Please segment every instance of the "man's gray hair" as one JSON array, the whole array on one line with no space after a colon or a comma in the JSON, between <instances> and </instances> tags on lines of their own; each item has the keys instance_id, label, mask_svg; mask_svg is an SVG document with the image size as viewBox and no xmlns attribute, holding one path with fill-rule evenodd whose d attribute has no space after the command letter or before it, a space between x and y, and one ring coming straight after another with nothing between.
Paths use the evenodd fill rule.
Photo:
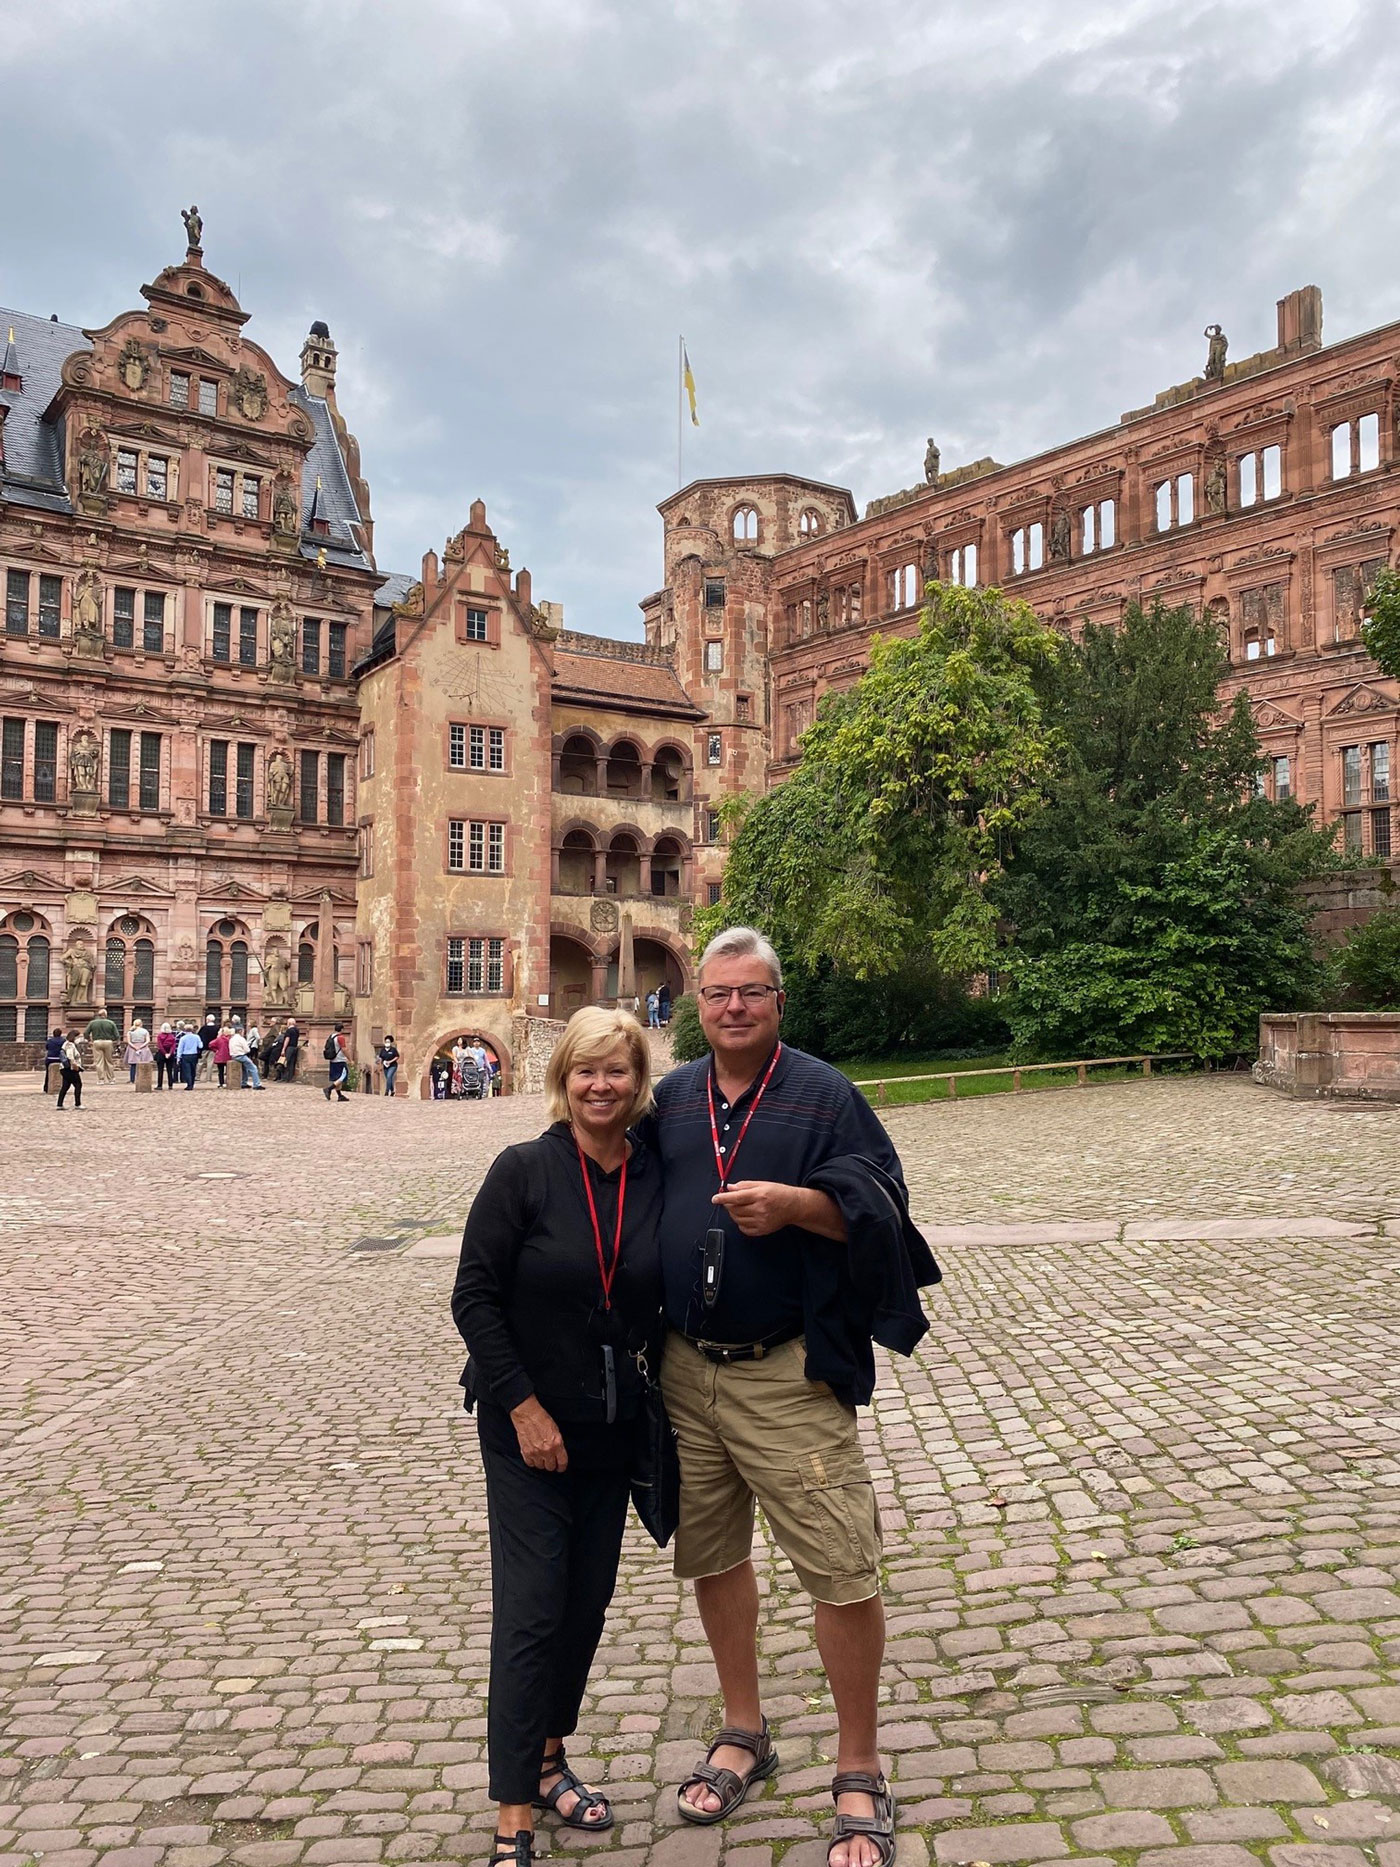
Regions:
<instances>
[{"instance_id":1,"label":"man's gray hair","mask_svg":"<svg viewBox=\"0 0 1400 1867\"><path fill-rule=\"evenodd\" d=\"M697 980L703 977L704 969L712 962L728 958L757 957L768 967L773 985L781 989L783 982L781 961L775 949L766 937L756 929L742 926L727 928L711 940L702 953L697 968Z\"/></svg>"}]
</instances>

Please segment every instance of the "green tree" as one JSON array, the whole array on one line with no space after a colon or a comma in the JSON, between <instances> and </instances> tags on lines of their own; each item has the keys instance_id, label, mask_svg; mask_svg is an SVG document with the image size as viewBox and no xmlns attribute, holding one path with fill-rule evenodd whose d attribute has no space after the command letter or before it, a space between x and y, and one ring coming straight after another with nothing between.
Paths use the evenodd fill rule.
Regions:
<instances>
[{"instance_id":1,"label":"green tree","mask_svg":"<svg viewBox=\"0 0 1400 1867\"><path fill-rule=\"evenodd\" d=\"M1361 926L1353 931L1330 958L1334 982L1334 998L1341 1008L1355 1010L1389 1010L1400 1008L1400 906L1381 909Z\"/></svg>"},{"instance_id":2,"label":"green tree","mask_svg":"<svg viewBox=\"0 0 1400 1867\"><path fill-rule=\"evenodd\" d=\"M1388 567L1380 570L1375 577L1367 597L1368 616L1361 629L1363 643L1382 671L1393 678L1400 678L1400 571Z\"/></svg>"},{"instance_id":3,"label":"green tree","mask_svg":"<svg viewBox=\"0 0 1400 1867\"><path fill-rule=\"evenodd\" d=\"M910 961L962 974L989 964L996 946L996 916L989 894L1013 835L1040 801L1057 750L1037 685L1061 652L1061 639L1024 605L995 591L933 586L915 638L873 638L869 671L852 690L825 699L816 723L803 738L800 765L786 782L738 812L721 905L701 923L702 934L727 923L751 922L766 929L786 958L811 972L827 961L839 972L863 979L887 975Z\"/></svg>"},{"instance_id":4,"label":"green tree","mask_svg":"<svg viewBox=\"0 0 1400 1867\"><path fill-rule=\"evenodd\" d=\"M1086 627L1081 641L1047 672L1047 702L1062 736L1064 755L1053 793L1026 826L997 897L1015 931L1010 1019L1018 1050L1027 1055L1099 1055L1138 1050L1184 1049L1210 1058L1255 1048L1258 1012L1315 1002L1322 985L1298 885L1327 864L1330 839L1312 826L1310 809L1259 795L1260 755L1248 699L1242 693L1222 714L1216 691L1229 666L1217 629L1188 610L1130 608L1120 628Z\"/></svg>"}]
</instances>

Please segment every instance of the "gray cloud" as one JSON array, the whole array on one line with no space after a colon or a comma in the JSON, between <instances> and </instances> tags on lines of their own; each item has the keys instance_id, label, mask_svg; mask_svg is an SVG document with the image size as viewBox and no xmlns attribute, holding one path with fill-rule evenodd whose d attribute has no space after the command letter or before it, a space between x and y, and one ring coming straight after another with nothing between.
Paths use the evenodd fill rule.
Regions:
<instances>
[{"instance_id":1,"label":"gray cloud","mask_svg":"<svg viewBox=\"0 0 1400 1867\"><path fill-rule=\"evenodd\" d=\"M1299 283L1321 284L1333 338L1398 316L1395 97L1399 62L1391 0L1068 0L868 0L669 0L440 0L215 6L196 0L1 0L10 81L1 155L10 179L1 299L89 324L107 322L181 246L177 206L197 198L206 218L206 261L238 289L257 336L291 371L309 319L325 316L342 350L340 402L364 449L382 566L407 569L460 524L479 493L514 556L578 626L635 634L637 600L660 580L658 500L675 486L676 333L684 328L700 388L702 429L686 431L686 475L789 469L851 485L860 501L918 478L925 433L939 434L946 466L990 452L1007 461L1100 426L1201 366L1203 323L1220 320L1238 356L1272 342L1273 300Z\"/></svg>"}]
</instances>

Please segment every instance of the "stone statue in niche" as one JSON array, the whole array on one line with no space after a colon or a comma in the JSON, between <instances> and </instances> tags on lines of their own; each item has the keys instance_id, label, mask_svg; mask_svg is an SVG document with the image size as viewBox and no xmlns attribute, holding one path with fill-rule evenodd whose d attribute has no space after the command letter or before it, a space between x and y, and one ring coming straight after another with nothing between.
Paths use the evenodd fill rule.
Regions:
<instances>
[{"instance_id":1,"label":"stone statue in niche","mask_svg":"<svg viewBox=\"0 0 1400 1867\"><path fill-rule=\"evenodd\" d=\"M203 222L196 205L192 205L189 209L180 211L186 232L189 251L198 251L201 245Z\"/></svg>"},{"instance_id":2,"label":"stone statue in niche","mask_svg":"<svg viewBox=\"0 0 1400 1867\"><path fill-rule=\"evenodd\" d=\"M293 798L293 778L291 761L285 751L279 750L269 759L266 770L266 800L270 810L291 809Z\"/></svg>"},{"instance_id":3,"label":"stone statue in niche","mask_svg":"<svg viewBox=\"0 0 1400 1867\"><path fill-rule=\"evenodd\" d=\"M936 444L934 438L929 436L924 461L924 476L927 484L933 486L937 484L941 461L941 451Z\"/></svg>"},{"instance_id":4,"label":"stone statue in niche","mask_svg":"<svg viewBox=\"0 0 1400 1867\"><path fill-rule=\"evenodd\" d=\"M77 578L74 585L72 620L74 636L100 639L102 635L102 586L100 577L94 569L88 567Z\"/></svg>"},{"instance_id":5,"label":"stone statue in niche","mask_svg":"<svg viewBox=\"0 0 1400 1867\"><path fill-rule=\"evenodd\" d=\"M1208 340L1208 355L1204 373L1206 381L1224 382L1228 340L1221 326L1217 322L1205 327L1204 334Z\"/></svg>"},{"instance_id":6,"label":"stone statue in niche","mask_svg":"<svg viewBox=\"0 0 1400 1867\"><path fill-rule=\"evenodd\" d=\"M83 945L74 945L63 953L61 962L63 967L65 984L65 1002L72 1004L85 1004L90 1002L94 968L92 956Z\"/></svg>"},{"instance_id":7,"label":"stone statue in niche","mask_svg":"<svg viewBox=\"0 0 1400 1867\"><path fill-rule=\"evenodd\" d=\"M233 398L244 419L254 422L260 420L269 406L265 377L244 364L235 374L232 385Z\"/></svg>"},{"instance_id":8,"label":"stone statue in niche","mask_svg":"<svg viewBox=\"0 0 1400 1867\"><path fill-rule=\"evenodd\" d=\"M82 494L90 497L100 495L104 489L109 469L109 457L100 432L92 428L85 430L81 438L78 460L79 490Z\"/></svg>"},{"instance_id":9,"label":"stone statue in niche","mask_svg":"<svg viewBox=\"0 0 1400 1867\"><path fill-rule=\"evenodd\" d=\"M1071 556L1071 525L1069 512L1066 507L1060 506L1053 515L1050 538L1050 555L1053 560L1067 562Z\"/></svg>"},{"instance_id":10,"label":"stone statue in niche","mask_svg":"<svg viewBox=\"0 0 1400 1867\"><path fill-rule=\"evenodd\" d=\"M270 678L285 682L294 679L295 637L295 624L290 608L285 599L279 599L272 607L269 633L270 647Z\"/></svg>"},{"instance_id":11,"label":"stone statue in niche","mask_svg":"<svg viewBox=\"0 0 1400 1867\"><path fill-rule=\"evenodd\" d=\"M122 352L119 367L120 379L131 393L139 393L144 387L150 372L150 363L144 348L135 337L129 339Z\"/></svg>"},{"instance_id":12,"label":"stone statue in niche","mask_svg":"<svg viewBox=\"0 0 1400 1867\"><path fill-rule=\"evenodd\" d=\"M1227 508L1227 473L1224 455L1216 455L1208 467L1204 488L1204 501L1208 516L1225 516Z\"/></svg>"},{"instance_id":13,"label":"stone statue in niche","mask_svg":"<svg viewBox=\"0 0 1400 1867\"><path fill-rule=\"evenodd\" d=\"M69 774L70 792L74 794L95 794L97 790L100 752L98 740L93 732L86 727L79 729L69 744Z\"/></svg>"},{"instance_id":14,"label":"stone statue in niche","mask_svg":"<svg viewBox=\"0 0 1400 1867\"><path fill-rule=\"evenodd\" d=\"M816 608L817 628L822 629L827 628L829 621L830 599L828 591L823 590L817 595Z\"/></svg>"},{"instance_id":15,"label":"stone statue in niche","mask_svg":"<svg viewBox=\"0 0 1400 1867\"><path fill-rule=\"evenodd\" d=\"M925 583L936 581L938 577L939 565L938 547L934 538L930 537L925 540L922 559L923 579Z\"/></svg>"},{"instance_id":16,"label":"stone statue in niche","mask_svg":"<svg viewBox=\"0 0 1400 1867\"><path fill-rule=\"evenodd\" d=\"M287 955L279 948L272 948L265 954L263 965L265 1003L281 1005L287 1002L290 988L290 967Z\"/></svg>"},{"instance_id":17,"label":"stone statue in niche","mask_svg":"<svg viewBox=\"0 0 1400 1867\"><path fill-rule=\"evenodd\" d=\"M296 536L299 524L297 503L289 485L283 478L276 483L273 504L273 524L275 532L284 536Z\"/></svg>"}]
</instances>

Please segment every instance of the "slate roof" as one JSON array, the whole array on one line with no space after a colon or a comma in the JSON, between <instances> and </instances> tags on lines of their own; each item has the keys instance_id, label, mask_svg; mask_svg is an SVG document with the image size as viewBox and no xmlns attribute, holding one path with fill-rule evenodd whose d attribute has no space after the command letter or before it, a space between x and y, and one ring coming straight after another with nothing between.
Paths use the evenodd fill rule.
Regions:
<instances>
[{"instance_id":1,"label":"slate roof","mask_svg":"<svg viewBox=\"0 0 1400 1867\"><path fill-rule=\"evenodd\" d=\"M307 413L314 426L315 440L302 469L302 509L304 517L310 514L317 492L317 478L321 481L317 516L330 524L328 536L303 534L300 555L314 561L324 547L328 562L368 569L373 568L363 540L358 510L326 400L309 395L299 387L292 389L290 399Z\"/></svg>"},{"instance_id":2,"label":"slate roof","mask_svg":"<svg viewBox=\"0 0 1400 1867\"><path fill-rule=\"evenodd\" d=\"M389 608L402 601L420 579L411 573L389 573L375 592L374 601L375 608Z\"/></svg>"},{"instance_id":3,"label":"slate roof","mask_svg":"<svg viewBox=\"0 0 1400 1867\"><path fill-rule=\"evenodd\" d=\"M13 326L22 391L0 391L0 401L10 409L3 426L5 464L0 473L0 493L11 503L61 511L72 511L63 482L62 437L56 425L43 422L42 415L61 385L62 364L71 353L92 349L81 329L22 312L0 309L0 335L6 336Z\"/></svg>"}]
</instances>

